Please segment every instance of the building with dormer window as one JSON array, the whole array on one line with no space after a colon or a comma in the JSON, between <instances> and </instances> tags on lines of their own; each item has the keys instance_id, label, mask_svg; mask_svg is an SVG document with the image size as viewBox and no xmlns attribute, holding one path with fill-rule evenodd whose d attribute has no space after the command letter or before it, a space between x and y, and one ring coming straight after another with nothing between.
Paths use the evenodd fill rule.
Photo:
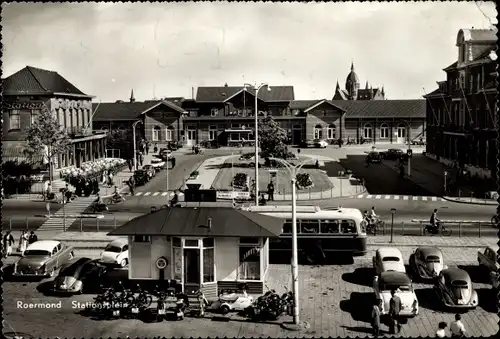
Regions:
<instances>
[{"instance_id":1,"label":"building with dormer window","mask_svg":"<svg viewBox=\"0 0 500 339\"><path fill-rule=\"evenodd\" d=\"M385 100L384 88L374 88L368 84L368 81L366 82L364 90L360 88L360 83L359 78L355 71L353 62L351 65L351 70L346 79L345 89L341 89L339 84L337 80L337 82L334 96L333 96L332 100Z\"/></svg>"}]
</instances>

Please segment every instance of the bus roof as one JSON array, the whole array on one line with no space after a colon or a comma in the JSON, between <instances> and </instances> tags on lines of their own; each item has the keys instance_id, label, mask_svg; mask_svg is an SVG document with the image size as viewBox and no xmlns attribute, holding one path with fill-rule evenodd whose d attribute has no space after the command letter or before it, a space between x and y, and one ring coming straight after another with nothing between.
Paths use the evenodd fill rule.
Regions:
<instances>
[{"instance_id":1,"label":"bus roof","mask_svg":"<svg viewBox=\"0 0 500 339\"><path fill-rule=\"evenodd\" d=\"M359 209L338 207L333 209L322 209L318 206L297 206L296 212L297 214L297 218L304 219L331 219L354 218L360 220L364 219ZM254 206L248 207L248 211L260 213L280 218L291 218L291 213L292 211L291 206L287 205L275 206L270 205L266 206Z\"/></svg>"},{"instance_id":2,"label":"bus roof","mask_svg":"<svg viewBox=\"0 0 500 339\"><path fill-rule=\"evenodd\" d=\"M248 207L248 211L252 212L263 213L283 213L292 212L292 206L288 205L268 205L264 206L252 206ZM322 209L318 206L296 206L296 213L316 213Z\"/></svg>"}]
</instances>

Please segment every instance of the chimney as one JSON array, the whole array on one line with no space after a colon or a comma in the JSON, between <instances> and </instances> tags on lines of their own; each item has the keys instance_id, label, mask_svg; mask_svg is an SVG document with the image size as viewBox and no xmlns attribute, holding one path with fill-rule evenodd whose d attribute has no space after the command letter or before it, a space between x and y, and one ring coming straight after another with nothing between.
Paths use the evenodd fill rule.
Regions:
<instances>
[{"instance_id":1,"label":"chimney","mask_svg":"<svg viewBox=\"0 0 500 339\"><path fill-rule=\"evenodd\" d=\"M207 227L210 229L212 228L212 219L210 216L208 219Z\"/></svg>"},{"instance_id":2,"label":"chimney","mask_svg":"<svg viewBox=\"0 0 500 339\"><path fill-rule=\"evenodd\" d=\"M131 91L130 103L136 102L135 101L133 88Z\"/></svg>"}]
</instances>

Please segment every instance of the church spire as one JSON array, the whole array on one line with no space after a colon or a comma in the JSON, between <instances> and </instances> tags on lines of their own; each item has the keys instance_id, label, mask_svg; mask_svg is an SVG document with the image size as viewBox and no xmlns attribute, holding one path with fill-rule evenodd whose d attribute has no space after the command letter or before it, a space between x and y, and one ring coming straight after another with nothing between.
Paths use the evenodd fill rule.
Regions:
<instances>
[{"instance_id":1,"label":"church spire","mask_svg":"<svg viewBox=\"0 0 500 339\"><path fill-rule=\"evenodd\" d=\"M352 60L351 65L351 71L354 71L354 65Z\"/></svg>"},{"instance_id":2,"label":"church spire","mask_svg":"<svg viewBox=\"0 0 500 339\"><path fill-rule=\"evenodd\" d=\"M134 94L134 90L132 88L131 92L130 101L131 103L135 102Z\"/></svg>"},{"instance_id":3,"label":"church spire","mask_svg":"<svg viewBox=\"0 0 500 339\"><path fill-rule=\"evenodd\" d=\"M337 78L336 87L336 91L340 90L340 87L338 79Z\"/></svg>"},{"instance_id":4,"label":"church spire","mask_svg":"<svg viewBox=\"0 0 500 339\"><path fill-rule=\"evenodd\" d=\"M366 82L365 89L369 89L369 85L367 80Z\"/></svg>"}]
</instances>

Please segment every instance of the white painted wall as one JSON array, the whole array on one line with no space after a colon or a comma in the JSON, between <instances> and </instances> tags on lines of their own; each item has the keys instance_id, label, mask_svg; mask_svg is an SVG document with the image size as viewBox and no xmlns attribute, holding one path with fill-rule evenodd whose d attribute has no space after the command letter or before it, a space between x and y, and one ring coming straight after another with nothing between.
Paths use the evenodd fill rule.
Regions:
<instances>
[{"instance_id":1,"label":"white painted wall","mask_svg":"<svg viewBox=\"0 0 500 339\"><path fill-rule=\"evenodd\" d=\"M215 252L216 274L216 281L233 281L237 279L237 275L239 262L239 257L238 248L239 238L217 238L215 241Z\"/></svg>"},{"instance_id":2,"label":"white painted wall","mask_svg":"<svg viewBox=\"0 0 500 339\"><path fill-rule=\"evenodd\" d=\"M154 263L151 258L151 243L141 243L133 241L134 237L129 235L129 279L152 279L152 272L151 268Z\"/></svg>"}]
</instances>

